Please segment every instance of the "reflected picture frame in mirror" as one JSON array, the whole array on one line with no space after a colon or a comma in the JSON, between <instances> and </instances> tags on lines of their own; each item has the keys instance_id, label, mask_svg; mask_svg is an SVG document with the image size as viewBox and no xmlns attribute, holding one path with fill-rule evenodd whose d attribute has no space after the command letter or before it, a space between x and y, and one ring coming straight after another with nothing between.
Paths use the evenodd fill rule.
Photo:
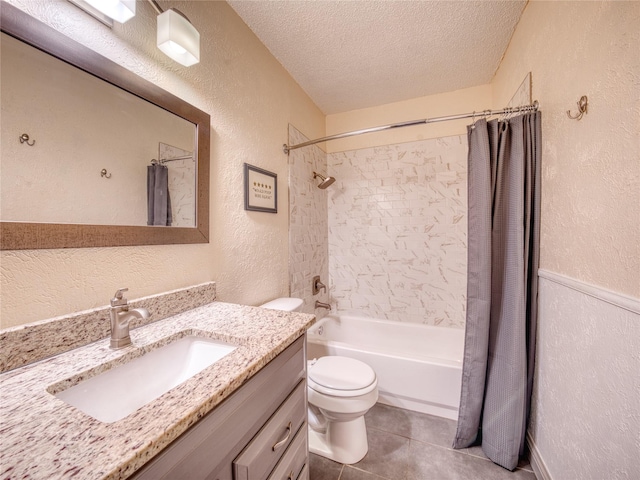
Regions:
<instances>
[{"instance_id":1,"label":"reflected picture frame in mirror","mask_svg":"<svg viewBox=\"0 0 640 480\"><path fill-rule=\"evenodd\" d=\"M11 250L71 248L174 244L209 243L209 200L210 116L201 110L71 39L11 5L2 2L0 13L0 25L2 32L47 53L96 77L159 107L195 125L196 197L195 228L178 227L118 225L96 225L64 223L39 223L24 221L0 221L0 250Z\"/></svg>"}]
</instances>

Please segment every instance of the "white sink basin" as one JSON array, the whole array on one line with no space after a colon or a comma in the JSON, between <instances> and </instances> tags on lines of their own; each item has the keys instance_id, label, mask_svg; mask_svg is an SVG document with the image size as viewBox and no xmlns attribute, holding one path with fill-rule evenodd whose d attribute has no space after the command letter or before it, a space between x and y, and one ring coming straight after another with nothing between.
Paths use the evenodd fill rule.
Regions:
<instances>
[{"instance_id":1,"label":"white sink basin","mask_svg":"<svg viewBox=\"0 0 640 480\"><path fill-rule=\"evenodd\" d=\"M202 337L186 336L155 350L149 352L124 364L93 377L55 395L56 397L77 408L96 419L106 423L112 423L125 417L203 370L234 350L237 346Z\"/></svg>"}]
</instances>

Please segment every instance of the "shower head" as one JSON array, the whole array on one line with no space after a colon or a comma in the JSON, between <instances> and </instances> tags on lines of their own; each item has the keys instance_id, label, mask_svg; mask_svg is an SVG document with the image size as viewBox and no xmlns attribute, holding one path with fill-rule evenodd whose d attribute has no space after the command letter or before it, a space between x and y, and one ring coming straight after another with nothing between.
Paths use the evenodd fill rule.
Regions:
<instances>
[{"instance_id":1,"label":"shower head","mask_svg":"<svg viewBox=\"0 0 640 480\"><path fill-rule=\"evenodd\" d=\"M322 180L320 184L319 183L318 188L322 189L326 189L329 186L335 182L335 178L330 176L329 177L325 177L315 172L313 172L314 180L315 178L319 178Z\"/></svg>"}]
</instances>

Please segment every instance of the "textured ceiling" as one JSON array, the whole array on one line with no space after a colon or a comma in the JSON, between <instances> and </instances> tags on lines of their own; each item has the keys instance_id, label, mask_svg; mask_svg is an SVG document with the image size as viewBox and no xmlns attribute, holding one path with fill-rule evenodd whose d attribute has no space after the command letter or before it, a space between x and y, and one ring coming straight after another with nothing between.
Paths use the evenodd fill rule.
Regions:
<instances>
[{"instance_id":1,"label":"textured ceiling","mask_svg":"<svg viewBox=\"0 0 640 480\"><path fill-rule=\"evenodd\" d=\"M231 6L303 88L326 115L490 83L527 1L525 0L498 1L372 0L339 1L323 0L302 1L280 0L228 0Z\"/></svg>"}]
</instances>

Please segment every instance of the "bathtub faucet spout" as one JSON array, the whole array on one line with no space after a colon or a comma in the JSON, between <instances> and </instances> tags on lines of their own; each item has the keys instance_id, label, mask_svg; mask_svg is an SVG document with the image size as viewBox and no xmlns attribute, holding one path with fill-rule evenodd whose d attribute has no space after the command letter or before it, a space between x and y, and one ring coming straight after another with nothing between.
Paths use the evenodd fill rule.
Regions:
<instances>
[{"instance_id":1,"label":"bathtub faucet spout","mask_svg":"<svg viewBox=\"0 0 640 480\"><path fill-rule=\"evenodd\" d=\"M331 306L330 304L321 302L316 300L315 304L315 308L323 308L329 310L331 310Z\"/></svg>"}]
</instances>

